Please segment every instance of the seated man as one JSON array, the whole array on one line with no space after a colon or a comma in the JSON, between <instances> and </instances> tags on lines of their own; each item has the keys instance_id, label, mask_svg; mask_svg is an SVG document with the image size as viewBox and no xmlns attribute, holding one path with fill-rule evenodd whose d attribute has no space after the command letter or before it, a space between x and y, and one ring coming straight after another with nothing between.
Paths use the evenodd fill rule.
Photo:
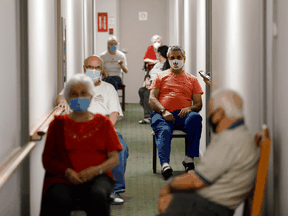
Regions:
<instances>
[{"instance_id":1,"label":"seated man","mask_svg":"<svg viewBox=\"0 0 288 216\"><path fill-rule=\"evenodd\" d=\"M151 118L152 108L149 103L149 100L150 92L148 89L150 86L155 76L159 71L163 71L163 65L167 58L167 55L168 47L164 45L165 46L160 46L157 51L158 58L159 60L153 67L150 71L145 77L145 87L141 87L138 92L140 99L140 105L143 107L144 111L144 119L139 121L140 124L145 124L150 123Z\"/></svg>"},{"instance_id":2,"label":"seated man","mask_svg":"<svg viewBox=\"0 0 288 216\"><path fill-rule=\"evenodd\" d=\"M190 170L194 169L193 157L199 157L199 145L202 129L202 118L198 113L202 108L202 102L201 95L203 92L197 78L189 73L183 70L183 67L186 59L184 50L179 46L171 46L168 50L167 55L171 68L165 71L157 73L150 88L151 92L149 102L154 111L151 115L151 126L155 134L159 157L162 168L161 172L165 179L172 175L172 169L169 165L170 157L172 133L174 129L178 129L187 133L188 151L186 156L183 162L186 172Z\"/></svg>"},{"instance_id":3,"label":"seated man","mask_svg":"<svg viewBox=\"0 0 288 216\"><path fill-rule=\"evenodd\" d=\"M158 203L158 208L162 215L183 215L196 216L201 215L212 216L216 215L227 216L233 216L235 209L244 201L254 184L257 171L257 167L259 156L259 150L256 146L253 138L244 124L243 113L243 105L242 100L236 92L229 90L218 90L212 93L209 105L209 118L214 134L210 144L207 148L205 156L201 160L195 170L189 173L173 178L171 177L160 192L160 197Z\"/></svg>"},{"instance_id":4,"label":"seated man","mask_svg":"<svg viewBox=\"0 0 288 216\"><path fill-rule=\"evenodd\" d=\"M121 119L123 116L122 110L119 101L118 95L114 87L110 84L100 80L100 75L103 69L102 59L97 56L90 56L85 60L83 65L84 73L92 79L94 83L94 89L95 93L88 109L91 113L95 114L98 113L104 115L109 116L112 123L115 126L119 118L119 113ZM112 196L113 196L114 200L111 204L120 204L125 201L120 197L119 193L125 192L125 178L124 178L126 167L126 161L128 157L128 147L121 134L116 131L121 144L122 144L123 150L119 154L119 165L115 167L112 171L112 173L116 181ZM56 99L56 104L59 104L66 109L69 107L66 101L62 91Z\"/></svg>"}]
</instances>

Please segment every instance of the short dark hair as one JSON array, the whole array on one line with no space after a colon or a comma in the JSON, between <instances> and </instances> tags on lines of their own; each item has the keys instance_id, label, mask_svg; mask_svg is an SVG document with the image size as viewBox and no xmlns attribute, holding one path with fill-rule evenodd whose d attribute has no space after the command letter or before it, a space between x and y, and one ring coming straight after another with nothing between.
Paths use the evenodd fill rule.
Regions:
<instances>
[{"instance_id":1,"label":"short dark hair","mask_svg":"<svg viewBox=\"0 0 288 216\"><path fill-rule=\"evenodd\" d=\"M167 59L167 56L168 46L164 45L159 47L158 47L157 51L165 58Z\"/></svg>"}]
</instances>

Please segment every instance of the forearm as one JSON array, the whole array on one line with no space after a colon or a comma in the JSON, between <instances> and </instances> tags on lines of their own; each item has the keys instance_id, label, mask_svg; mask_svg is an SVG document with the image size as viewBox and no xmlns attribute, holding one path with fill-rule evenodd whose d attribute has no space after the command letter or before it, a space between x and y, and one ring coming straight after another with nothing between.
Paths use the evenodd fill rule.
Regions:
<instances>
[{"instance_id":1,"label":"forearm","mask_svg":"<svg viewBox=\"0 0 288 216\"><path fill-rule=\"evenodd\" d=\"M121 64L121 69L126 73L128 73L128 70L126 66L122 65Z\"/></svg>"},{"instance_id":2,"label":"forearm","mask_svg":"<svg viewBox=\"0 0 288 216\"><path fill-rule=\"evenodd\" d=\"M196 104L189 107L190 110L199 113L197 112L201 111L202 107L202 104Z\"/></svg>"},{"instance_id":3,"label":"forearm","mask_svg":"<svg viewBox=\"0 0 288 216\"><path fill-rule=\"evenodd\" d=\"M149 99L149 103L152 108L155 112L160 112L161 109L165 108L158 100L156 97L150 94L151 95Z\"/></svg>"},{"instance_id":4,"label":"forearm","mask_svg":"<svg viewBox=\"0 0 288 216\"><path fill-rule=\"evenodd\" d=\"M206 186L206 185L203 181L199 179L193 171L192 173L188 173L174 178L168 182L172 191L182 191L193 190L197 190Z\"/></svg>"},{"instance_id":5,"label":"forearm","mask_svg":"<svg viewBox=\"0 0 288 216\"><path fill-rule=\"evenodd\" d=\"M155 60L154 60L147 58L143 60L145 61L144 62L148 63L149 65L154 64L155 64Z\"/></svg>"},{"instance_id":6,"label":"forearm","mask_svg":"<svg viewBox=\"0 0 288 216\"><path fill-rule=\"evenodd\" d=\"M42 159L43 166L47 173L51 173L56 175L59 176L65 177L65 172L68 167L67 167L60 161L59 160L47 155L44 155Z\"/></svg>"},{"instance_id":7,"label":"forearm","mask_svg":"<svg viewBox=\"0 0 288 216\"><path fill-rule=\"evenodd\" d=\"M110 120L114 126L115 126L119 118L119 113L117 112L112 112L109 117L110 119Z\"/></svg>"},{"instance_id":8,"label":"forearm","mask_svg":"<svg viewBox=\"0 0 288 216\"><path fill-rule=\"evenodd\" d=\"M103 171L103 173L111 172L119 163L119 154L116 155L116 156L108 158L105 162L99 165L99 166ZM98 173L98 166L95 167L97 170Z\"/></svg>"}]
</instances>

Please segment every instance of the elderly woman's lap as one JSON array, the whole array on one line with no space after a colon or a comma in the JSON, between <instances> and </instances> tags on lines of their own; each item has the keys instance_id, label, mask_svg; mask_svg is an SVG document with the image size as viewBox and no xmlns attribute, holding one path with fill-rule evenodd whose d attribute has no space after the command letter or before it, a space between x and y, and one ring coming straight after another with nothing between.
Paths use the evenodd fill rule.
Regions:
<instances>
[{"instance_id":1,"label":"elderly woman's lap","mask_svg":"<svg viewBox=\"0 0 288 216\"><path fill-rule=\"evenodd\" d=\"M80 185L70 185L59 183L54 184L49 187L44 197L43 204L43 215L54 215L69 216L74 207L76 198L81 198L83 210L87 212L87 216L98 214L99 215L109 215L110 213L109 197L112 191L114 186L114 182L111 178L104 174L94 178L90 181Z\"/></svg>"}]
</instances>

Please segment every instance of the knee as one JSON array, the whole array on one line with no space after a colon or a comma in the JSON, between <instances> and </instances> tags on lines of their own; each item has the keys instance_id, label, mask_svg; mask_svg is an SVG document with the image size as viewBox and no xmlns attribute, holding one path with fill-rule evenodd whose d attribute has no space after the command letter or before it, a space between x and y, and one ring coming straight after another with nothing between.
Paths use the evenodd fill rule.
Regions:
<instances>
[{"instance_id":1,"label":"knee","mask_svg":"<svg viewBox=\"0 0 288 216\"><path fill-rule=\"evenodd\" d=\"M102 202L106 202L108 200L108 196L109 196L105 190L104 188L97 188L95 191L95 189L90 191L90 195L92 198L94 203L95 202L99 203Z\"/></svg>"},{"instance_id":2,"label":"knee","mask_svg":"<svg viewBox=\"0 0 288 216\"><path fill-rule=\"evenodd\" d=\"M202 116L199 114L195 112L191 112L191 114L190 121L194 124L200 124L202 121Z\"/></svg>"},{"instance_id":3,"label":"knee","mask_svg":"<svg viewBox=\"0 0 288 216\"><path fill-rule=\"evenodd\" d=\"M141 87L138 91L139 96L140 95L144 95L143 94L145 90L145 87Z\"/></svg>"}]
</instances>

